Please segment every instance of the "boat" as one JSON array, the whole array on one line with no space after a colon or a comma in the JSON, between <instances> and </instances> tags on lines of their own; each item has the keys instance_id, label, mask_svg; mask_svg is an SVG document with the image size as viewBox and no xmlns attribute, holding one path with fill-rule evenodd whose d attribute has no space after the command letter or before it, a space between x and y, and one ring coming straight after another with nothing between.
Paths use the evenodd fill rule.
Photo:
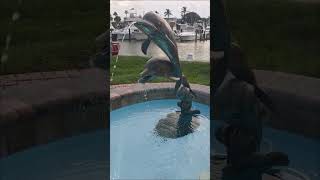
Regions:
<instances>
[{"instance_id":1,"label":"boat","mask_svg":"<svg viewBox=\"0 0 320 180\"><path fill-rule=\"evenodd\" d=\"M122 29L113 30L115 31L112 33L117 34L118 41L119 40L123 40L123 39L125 40L129 40L129 30L126 28L124 28Z\"/></svg>"},{"instance_id":2,"label":"boat","mask_svg":"<svg viewBox=\"0 0 320 180\"><path fill-rule=\"evenodd\" d=\"M137 28L134 26L133 25L130 29L132 33L132 39L139 40L137 41L141 40L145 40L148 39L148 36L146 35Z\"/></svg>"},{"instance_id":3,"label":"boat","mask_svg":"<svg viewBox=\"0 0 320 180\"><path fill-rule=\"evenodd\" d=\"M192 26L190 26L186 24L177 24L178 29L179 33L178 34L180 41L194 41L196 37L195 28Z\"/></svg>"},{"instance_id":4,"label":"boat","mask_svg":"<svg viewBox=\"0 0 320 180\"><path fill-rule=\"evenodd\" d=\"M139 29L134 26L131 26L130 28L130 32L131 40L135 39L138 40L144 40L148 38L147 35L146 35L139 30ZM126 27L122 29L119 29L113 30L112 34L117 34L117 39L122 41L123 37L125 41L126 40L129 40L129 26Z\"/></svg>"},{"instance_id":5,"label":"boat","mask_svg":"<svg viewBox=\"0 0 320 180\"><path fill-rule=\"evenodd\" d=\"M210 39L210 26L207 26L205 29L204 34L205 32L205 37L206 39Z\"/></svg>"},{"instance_id":6,"label":"boat","mask_svg":"<svg viewBox=\"0 0 320 180\"><path fill-rule=\"evenodd\" d=\"M187 32L183 32L179 33L179 37L181 41L194 41L196 37L196 33L191 31L185 31Z\"/></svg>"}]
</instances>

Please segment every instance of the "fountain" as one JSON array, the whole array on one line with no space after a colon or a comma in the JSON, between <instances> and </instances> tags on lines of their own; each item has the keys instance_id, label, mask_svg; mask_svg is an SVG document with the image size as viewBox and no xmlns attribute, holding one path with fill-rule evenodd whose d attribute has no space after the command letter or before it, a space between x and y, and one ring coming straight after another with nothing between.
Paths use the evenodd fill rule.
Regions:
<instances>
[{"instance_id":1,"label":"fountain","mask_svg":"<svg viewBox=\"0 0 320 180\"><path fill-rule=\"evenodd\" d=\"M137 21L133 24L149 38L142 43L141 50L145 55L151 42L158 46L168 57L151 57L146 63L137 84L123 85L116 85L111 88L111 97L110 132L111 136L110 147L110 155L111 179L198 179L201 174L209 171L209 138L210 134L209 107L209 88L201 85L192 85L193 89L182 72L180 65L177 46L171 29L165 20L153 12L149 12L144 15L143 19ZM146 83L157 77L164 77L173 80L175 83Z\"/></svg>"},{"instance_id":2,"label":"fountain","mask_svg":"<svg viewBox=\"0 0 320 180\"><path fill-rule=\"evenodd\" d=\"M141 49L145 55L151 41L155 43L169 58L157 57L153 57L147 61L144 71L141 73L141 77L138 82L143 83L151 80L158 76L165 77L176 81L175 90L176 96L181 100L177 104L181 110L173 113L168 114L166 118L160 119L155 129L160 136L170 138L176 138L181 137L193 132L199 125L197 118L197 114L201 114L199 110L192 110L192 100L197 95L193 92L187 79L183 74L180 65L177 45L174 37L174 33L167 22L157 14L152 12L149 12L144 15L143 19L133 23L136 27L148 36L148 39L143 42Z\"/></svg>"}]
</instances>

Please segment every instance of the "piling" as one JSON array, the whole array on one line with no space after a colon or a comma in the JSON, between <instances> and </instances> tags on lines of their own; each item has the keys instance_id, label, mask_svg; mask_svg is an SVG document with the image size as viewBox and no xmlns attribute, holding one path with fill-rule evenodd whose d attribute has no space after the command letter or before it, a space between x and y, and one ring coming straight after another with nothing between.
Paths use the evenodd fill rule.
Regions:
<instances>
[{"instance_id":1,"label":"piling","mask_svg":"<svg viewBox=\"0 0 320 180\"><path fill-rule=\"evenodd\" d=\"M195 42L197 42L197 37L198 31L195 31Z\"/></svg>"}]
</instances>

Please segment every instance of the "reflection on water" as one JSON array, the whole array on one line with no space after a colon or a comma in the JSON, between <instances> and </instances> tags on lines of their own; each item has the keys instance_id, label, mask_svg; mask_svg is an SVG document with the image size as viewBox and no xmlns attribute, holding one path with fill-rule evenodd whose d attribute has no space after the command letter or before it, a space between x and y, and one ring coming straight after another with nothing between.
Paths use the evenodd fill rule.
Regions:
<instances>
[{"instance_id":1,"label":"reflection on water","mask_svg":"<svg viewBox=\"0 0 320 180\"><path fill-rule=\"evenodd\" d=\"M195 41L185 42L177 42L180 60L189 60L191 59L187 59L188 55L192 54L192 59L195 61L202 61L209 62L210 56L210 42L209 40L207 41L201 41L193 42ZM148 49L147 54L148 55L144 55L141 50L141 45L143 41L125 41L121 43L120 44L120 50L119 54L122 55L126 55L147 56L149 57L154 56L166 56L160 48L158 47L153 43L151 43Z\"/></svg>"}]
</instances>

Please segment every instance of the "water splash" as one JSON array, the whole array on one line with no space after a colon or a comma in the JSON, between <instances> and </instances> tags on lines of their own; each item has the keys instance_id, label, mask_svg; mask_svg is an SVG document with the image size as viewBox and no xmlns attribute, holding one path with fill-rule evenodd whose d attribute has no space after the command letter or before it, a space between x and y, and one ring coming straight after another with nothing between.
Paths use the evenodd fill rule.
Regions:
<instances>
[{"instance_id":1,"label":"water splash","mask_svg":"<svg viewBox=\"0 0 320 180\"><path fill-rule=\"evenodd\" d=\"M8 58L8 54L5 52L4 52L1 57L1 64L3 64L7 62Z\"/></svg>"},{"instance_id":2,"label":"water splash","mask_svg":"<svg viewBox=\"0 0 320 180\"><path fill-rule=\"evenodd\" d=\"M147 93L148 94L147 88L145 88L144 91L144 97L145 101L148 101Z\"/></svg>"},{"instance_id":3,"label":"water splash","mask_svg":"<svg viewBox=\"0 0 320 180\"><path fill-rule=\"evenodd\" d=\"M112 72L111 75L110 81L113 82L116 68L117 68L117 64L119 59L119 54L121 53L118 53L116 57L116 59L115 63L111 72ZM135 21L131 23L124 31L128 30L130 29L133 24L134 26ZM125 32L122 38L121 43L123 43L126 35L126 34ZM121 49L120 47L119 52Z\"/></svg>"},{"instance_id":4,"label":"water splash","mask_svg":"<svg viewBox=\"0 0 320 180\"><path fill-rule=\"evenodd\" d=\"M117 53L115 64L114 64L112 69L111 74L110 82L112 83L114 79L115 73L116 67L117 69L117 65L119 58L119 54L120 54L118 51L118 55ZM116 174L110 178L112 179L118 179L119 175L121 171L121 168L118 164L117 166L118 168L112 173ZM125 30L125 31L130 29L132 25L134 25L135 22L132 22ZM120 159L122 159L122 154L123 153L119 152L118 151L117 156ZM122 38L121 43L123 43L126 35L126 34L125 32ZM119 143L118 146L121 146L123 145ZM123 149L124 148L120 147L119 149ZM120 137L120 141L121 139L123 137ZM120 47L119 52L121 49Z\"/></svg>"},{"instance_id":5,"label":"water splash","mask_svg":"<svg viewBox=\"0 0 320 180\"><path fill-rule=\"evenodd\" d=\"M10 44L12 40L11 32L8 32L5 39L5 45L3 50L1 54L1 56L0 63L1 67L0 71L1 70L0 74L3 74L5 70L5 64L8 62L9 58L9 54ZM20 14L18 10L22 4L23 1L22 0L18 0L18 5L15 11L12 13L11 20L9 23L9 26L13 26L15 22L19 20L20 18ZM8 28L11 29L13 28Z\"/></svg>"},{"instance_id":6,"label":"water splash","mask_svg":"<svg viewBox=\"0 0 320 180\"><path fill-rule=\"evenodd\" d=\"M110 79L111 83L112 83L114 79L115 73L117 66L117 65L119 58L119 54L121 53L118 53L116 57L115 64L113 66L111 73L111 77ZM144 89L144 101L148 101L148 91L144 84L141 85L143 86L142 89ZM124 29L124 32L126 32L128 30L132 27L130 26L132 26L136 23L135 21L131 23L128 27ZM121 43L123 43L125 38L127 34L125 33L124 34L122 38ZM120 47L120 49L119 52L121 49Z\"/></svg>"},{"instance_id":7,"label":"water splash","mask_svg":"<svg viewBox=\"0 0 320 180\"><path fill-rule=\"evenodd\" d=\"M14 12L12 16L12 20L13 22L17 21L20 17L20 13L17 11L15 12Z\"/></svg>"}]
</instances>

